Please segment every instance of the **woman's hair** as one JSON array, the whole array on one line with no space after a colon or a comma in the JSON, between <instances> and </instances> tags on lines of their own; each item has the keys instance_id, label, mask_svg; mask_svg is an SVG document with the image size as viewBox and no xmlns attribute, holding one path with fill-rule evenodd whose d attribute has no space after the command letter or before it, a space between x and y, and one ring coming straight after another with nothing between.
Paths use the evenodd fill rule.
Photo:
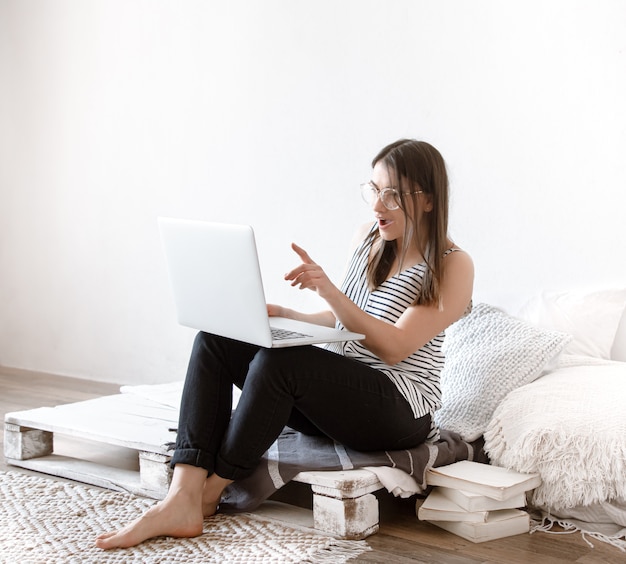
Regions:
<instances>
[{"instance_id":1,"label":"woman's hair","mask_svg":"<svg viewBox=\"0 0 626 564\"><path fill-rule=\"evenodd\" d=\"M399 205L406 217L403 245L398 260L400 270L410 244L414 242L421 251L427 266L422 283L422 290L414 303L441 307L440 291L443 278L443 260L447 242L448 220L448 180L445 163L439 151L426 142L406 139L402 139L384 147L372 161L372 167L380 163L386 166L391 177L395 176L400 184L397 188L400 193ZM372 233L374 254L368 266L367 278L371 289L376 288L388 278L397 253L395 243L381 239L378 229ZM412 217L406 213L408 199L412 199L414 204L413 209L418 210L418 194L408 194L420 189L432 204L432 211L421 215L428 227L424 232L418 224L417 212ZM423 232L427 233L427 240L421 240Z\"/></svg>"}]
</instances>

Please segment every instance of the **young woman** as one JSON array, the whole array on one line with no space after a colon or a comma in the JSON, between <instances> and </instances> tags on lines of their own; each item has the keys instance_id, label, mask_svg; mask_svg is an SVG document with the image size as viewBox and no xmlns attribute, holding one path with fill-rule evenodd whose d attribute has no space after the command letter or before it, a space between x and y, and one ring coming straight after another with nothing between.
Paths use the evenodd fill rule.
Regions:
<instances>
[{"instance_id":1,"label":"young woman","mask_svg":"<svg viewBox=\"0 0 626 564\"><path fill-rule=\"evenodd\" d=\"M358 243L340 290L302 248L292 245L301 263L284 276L292 285L317 292L328 304L328 311L308 315L275 305L268 305L269 315L289 317L347 329L367 335L363 341L328 345L327 349L311 346L277 349L267 349L200 332L194 343L182 398L176 448L172 460L173 478L166 498L121 530L98 536L95 545L103 549L132 546L155 536L193 537L202 533L204 519L216 513L224 489L234 481L251 475L262 456L286 425L307 434L323 434L357 451L406 449L439 437L432 416L440 405L439 375L444 362L441 350L445 328L458 319L470 308L473 283L473 262L448 237L448 179L442 155L428 143L402 139L384 148L373 160L372 180L360 187L374 214L376 223L367 225L357 237ZM243 390L237 409L231 418L232 384Z\"/></svg>"}]
</instances>

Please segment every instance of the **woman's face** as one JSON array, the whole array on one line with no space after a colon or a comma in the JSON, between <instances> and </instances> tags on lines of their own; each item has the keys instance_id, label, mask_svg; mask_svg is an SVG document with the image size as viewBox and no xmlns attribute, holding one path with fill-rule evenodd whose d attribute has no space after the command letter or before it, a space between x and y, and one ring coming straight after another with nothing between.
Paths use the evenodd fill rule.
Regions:
<instances>
[{"instance_id":1,"label":"woman's face","mask_svg":"<svg viewBox=\"0 0 626 564\"><path fill-rule=\"evenodd\" d=\"M380 198L374 198L372 205L372 209L378 224L380 236L387 241L396 241L397 245L402 245L402 241L405 234L405 228L407 216L412 217L414 212L414 207L412 198L406 198L407 204L406 214L401 208L390 210L384 206ZM380 191L386 188L393 188L399 191L402 189L393 171L389 170L385 164L379 161L373 168L371 183ZM404 191L408 190L405 186Z\"/></svg>"}]
</instances>

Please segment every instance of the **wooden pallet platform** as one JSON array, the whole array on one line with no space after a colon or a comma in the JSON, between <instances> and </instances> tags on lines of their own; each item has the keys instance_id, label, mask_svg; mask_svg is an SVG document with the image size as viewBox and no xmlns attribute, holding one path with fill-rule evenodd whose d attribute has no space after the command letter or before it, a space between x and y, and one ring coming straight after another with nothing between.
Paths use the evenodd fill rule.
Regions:
<instances>
[{"instance_id":1,"label":"wooden pallet platform","mask_svg":"<svg viewBox=\"0 0 626 564\"><path fill-rule=\"evenodd\" d=\"M118 491L123 491L161 500L166 494L171 478L170 460L171 452L169 445L175 441L178 416L177 409L138 395L124 393L53 407L47 407L6 414L4 452L7 464ZM379 525L378 499L372 493L383 488L376 475L366 469L329 472L301 472L294 480L310 485L313 492L313 522L316 529L342 539L362 539L378 531Z\"/></svg>"}]
</instances>

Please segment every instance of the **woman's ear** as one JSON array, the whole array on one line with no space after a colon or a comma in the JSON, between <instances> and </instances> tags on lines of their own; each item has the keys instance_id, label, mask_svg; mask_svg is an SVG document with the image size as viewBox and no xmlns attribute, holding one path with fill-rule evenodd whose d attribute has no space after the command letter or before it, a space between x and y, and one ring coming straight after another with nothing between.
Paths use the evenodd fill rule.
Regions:
<instances>
[{"instance_id":1,"label":"woman's ear","mask_svg":"<svg viewBox=\"0 0 626 564\"><path fill-rule=\"evenodd\" d=\"M434 206L433 202L433 198L431 194L424 194L422 193L423 200L422 208L424 212L428 213L432 211Z\"/></svg>"}]
</instances>

